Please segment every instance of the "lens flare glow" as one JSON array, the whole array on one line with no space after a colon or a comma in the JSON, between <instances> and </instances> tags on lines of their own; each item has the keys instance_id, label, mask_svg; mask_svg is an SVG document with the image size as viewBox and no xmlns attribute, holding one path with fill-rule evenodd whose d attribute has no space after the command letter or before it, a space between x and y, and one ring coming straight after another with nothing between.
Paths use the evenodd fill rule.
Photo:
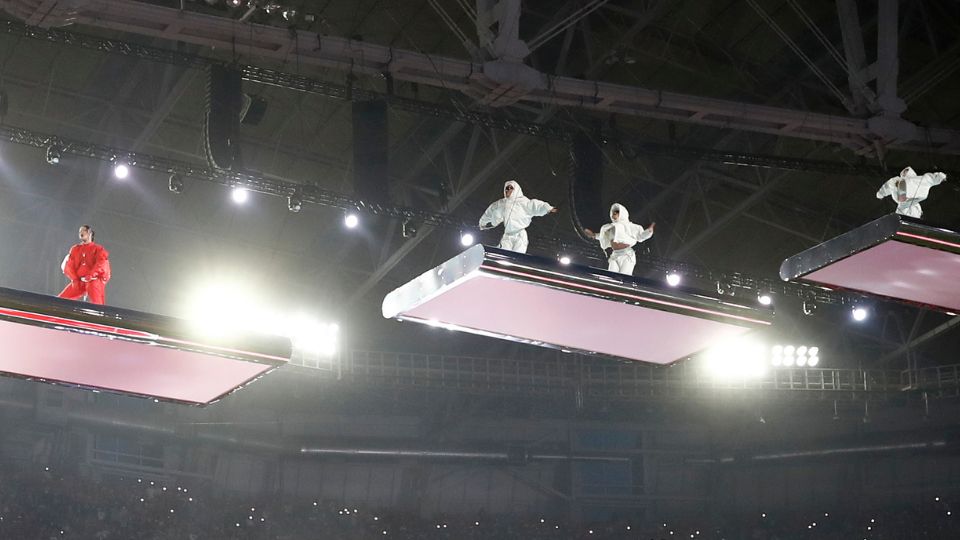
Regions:
<instances>
[{"instance_id":1,"label":"lens flare glow","mask_svg":"<svg viewBox=\"0 0 960 540\"><path fill-rule=\"evenodd\" d=\"M323 322L317 317L304 311L285 309L270 305L255 295L257 287L238 279L218 279L197 287L189 297L183 309L184 318L190 322L193 330L208 337L228 339L234 336L240 337L252 333L290 337L295 355L330 357L337 354L340 330L337 324Z\"/></svg>"},{"instance_id":2,"label":"lens flare glow","mask_svg":"<svg viewBox=\"0 0 960 540\"><path fill-rule=\"evenodd\" d=\"M126 179L129 175L130 171L129 166L121 162L115 164L113 172L115 177L119 179Z\"/></svg>"},{"instance_id":3,"label":"lens flare glow","mask_svg":"<svg viewBox=\"0 0 960 540\"><path fill-rule=\"evenodd\" d=\"M244 204L248 200L249 196L249 192L245 188L239 187L234 187L231 192L231 197L233 201L237 204Z\"/></svg>"},{"instance_id":4,"label":"lens flare glow","mask_svg":"<svg viewBox=\"0 0 960 540\"><path fill-rule=\"evenodd\" d=\"M767 353L768 347L755 339L748 337L738 337L721 343L707 350L703 357L703 366L710 375L719 380L738 380L759 378L766 374L767 368Z\"/></svg>"}]
</instances>

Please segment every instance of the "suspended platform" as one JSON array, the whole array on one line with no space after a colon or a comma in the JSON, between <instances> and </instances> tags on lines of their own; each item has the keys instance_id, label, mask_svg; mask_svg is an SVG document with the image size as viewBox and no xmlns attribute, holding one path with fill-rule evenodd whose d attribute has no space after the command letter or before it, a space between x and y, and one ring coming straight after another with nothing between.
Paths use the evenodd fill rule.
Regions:
<instances>
[{"instance_id":1,"label":"suspended platform","mask_svg":"<svg viewBox=\"0 0 960 540\"><path fill-rule=\"evenodd\" d=\"M773 323L773 310L765 306L737 304L715 294L670 287L666 284L575 264L563 265L553 260L480 245L476 245L388 294L382 304L383 317L438 326L450 329L576 352L596 353L658 364L669 364L698 352L717 342Z\"/></svg>"},{"instance_id":2,"label":"suspended platform","mask_svg":"<svg viewBox=\"0 0 960 540\"><path fill-rule=\"evenodd\" d=\"M34 380L195 405L206 405L218 400L278 367L287 363L291 354L291 341L284 337L247 335L216 340L199 337L186 321L168 317L107 306L94 305L0 287L0 374Z\"/></svg>"},{"instance_id":3,"label":"suspended platform","mask_svg":"<svg viewBox=\"0 0 960 540\"><path fill-rule=\"evenodd\" d=\"M856 291L951 313L960 312L960 238L957 232L932 226L911 218L895 214L890 214L786 259L781 265L780 275L783 280L801 280L833 289Z\"/></svg>"}]
</instances>

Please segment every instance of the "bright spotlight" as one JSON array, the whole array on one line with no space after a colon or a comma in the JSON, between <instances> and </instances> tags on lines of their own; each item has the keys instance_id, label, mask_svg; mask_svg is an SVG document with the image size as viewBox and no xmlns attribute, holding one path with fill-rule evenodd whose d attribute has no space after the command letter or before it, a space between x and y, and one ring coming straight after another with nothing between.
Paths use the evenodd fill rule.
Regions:
<instances>
[{"instance_id":1,"label":"bright spotlight","mask_svg":"<svg viewBox=\"0 0 960 540\"><path fill-rule=\"evenodd\" d=\"M782 354L783 350L783 346L781 345L774 345L772 348L772 352L774 356L779 356Z\"/></svg>"},{"instance_id":2,"label":"bright spotlight","mask_svg":"<svg viewBox=\"0 0 960 540\"><path fill-rule=\"evenodd\" d=\"M309 355L331 356L335 354L337 348L338 328L336 324L324 324L309 316L300 314L286 320L280 332L291 338L294 349Z\"/></svg>"},{"instance_id":3,"label":"bright spotlight","mask_svg":"<svg viewBox=\"0 0 960 540\"><path fill-rule=\"evenodd\" d=\"M814 347L810 347L807 352L810 357L814 357L818 356L819 352L819 348L815 346Z\"/></svg>"},{"instance_id":4,"label":"bright spotlight","mask_svg":"<svg viewBox=\"0 0 960 540\"><path fill-rule=\"evenodd\" d=\"M193 330L207 336L223 338L254 333L283 336L290 338L295 355L317 359L334 356L338 347L339 329L337 325L325 323L307 314L293 313L278 306L273 306L254 295L249 284L227 278L193 290L185 309L185 318L191 321ZM238 295L238 291L245 293Z\"/></svg>"},{"instance_id":5,"label":"bright spotlight","mask_svg":"<svg viewBox=\"0 0 960 540\"><path fill-rule=\"evenodd\" d=\"M122 162L117 162L114 166L113 172L115 177L122 180L128 177L130 172L129 167L126 163Z\"/></svg>"},{"instance_id":6,"label":"bright spotlight","mask_svg":"<svg viewBox=\"0 0 960 540\"><path fill-rule=\"evenodd\" d=\"M772 304L772 298L770 295L766 294L762 294L758 296L758 301L761 305L768 306Z\"/></svg>"},{"instance_id":7,"label":"bright spotlight","mask_svg":"<svg viewBox=\"0 0 960 540\"><path fill-rule=\"evenodd\" d=\"M716 379L731 380L754 378L762 377L766 372L766 356L767 346L750 338L738 337L712 347L706 351L703 358L705 369Z\"/></svg>"},{"instance_id":8,"label":"bright spotlight","mask_svg":"<svg viewBox=\"0 0 960 540\"><path fill-rule=\"evenodd\" d=\"M559 258L559 262L563 265L569 265L571 262L571 258L568 256L564 255Z\"/></svg>"},{"instance_id":9,"label":"bright spotlight","mask_svg":"<svg viewBox=\"0 0 960 540\"><path fill-rule=\"evenodd\" d=\"M460 240L461 244L466 247L473 245L475 239L472 233L467 232L462 234Z\"/></svg>"},{"instance_id":10,"label":"bright spotlight","mask_svg":"<svg viewBox=\"0 0 960 540\"><path fill-rule=\"evenodd\" d=\"M344 219L344 223L346 227L351 229L357 227L359 223L359 219L357 215L352 213L346 215Z\"/></svg>"},{"instance_id":11,"label":"bright spotlight","mask_svg":"<svg viewBox=\"0 0 960 540\"><path fill-rule=\"evenodd\" d=\"M248 199L249 193L246 189L242 187L237 186L232 189L231 193L231 197L233 201L237 204L244 204Z\"/></svg>"},{"instance_id":12,"label":"bright spotlight","mask_svg":"<svg viewBox=\"0 0 960 540\"><path fill-rule=\"evenodd\" d=\"M864 321L868 317L868 313L866 309L861 307L855 307L852 311L852 316L855 321L860 322Z\"/></svg>"},{"instance_id":13,"label":"bright spotlight","mask_svg":"<svg viewBox=\"0 0 960 540\"><path fill-rule=\"evenodd\" d=\"M793 356L793 355L795 351L795 347L791 345L786 345L788 346L785 346L783 351L785 356Z\"/></svg>"},{"instance_id":14,"label":"bright spotlight","mask_svg":"<svg viewBox=\"0 0 960 540\"><path fill-rule=\"evenodd\" d=\"M797 355L802 357L807 355L808 349L806 346L801 346L796 349L796 353Z\"/></svg>"},{"instance_id":15,"label":"bright spotlight","mask_svg":"<svg viewBox=\"0 0 960 540\"><path fill-rule=\"evenodd\" d=\"M819 362L819 357L817 356L811 356L807 361L808 366L811 367L815 367Z\"/></svg>"},{"instance_id":16,"label":"bright spotlight","mask_svg":"<svg viewBox=\"0 0 960 540\"><path fill-rule=\"evenodd\" d=\"M679 285L681 281L681 276L675 272L669 272L666 277L667 284L673 287L675 287Z\"/></svg>"}]
</instances>

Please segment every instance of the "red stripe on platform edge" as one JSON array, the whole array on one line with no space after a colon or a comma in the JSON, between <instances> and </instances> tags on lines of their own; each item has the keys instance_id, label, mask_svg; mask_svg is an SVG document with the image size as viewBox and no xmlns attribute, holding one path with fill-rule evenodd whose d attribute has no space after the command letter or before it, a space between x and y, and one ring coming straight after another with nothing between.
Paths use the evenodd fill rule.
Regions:
<instances>
[{"instance_id":1,"label":"red stripe on platform edge","mask_svg":"<svg viewBox=\"0 0 960 540\"><path fill-rule=\"evenodd\" d=\"M958 249L960 249L960 244L955 243L914 234L910 233L901 232L897 232L896 235L901 236L917 239L923 241L944 245Z\"/></svg>"},{"instance_id":2,"label":"red stripe on platform edge","mask_svg":"<svg viewBox=\"0 0 960 540\"><path fill-rule=\"evenodd\" d=\"M653 298L645 297L597 288L568 281L553 279L516 271L499 268L488 267L487 270L531 277L537 280L547 281L563 285L567 285L606 294L612 294L624 297L652 303L710 314L764 325L770 325L770 322L737 315L733 315L707 309L664 301Z\"/></svg>"},{"instance_id":3,"label":"red stripe on platform edge","mask_svg":"<svg viewBox=\"0 0 960 540\"><path fill-rule=\"evenodd\" d=\"M145 332L81 321L5 308L0 308L0 314L23 319L53 324L60 324L69 327L109 333L120 336L159 340L229 353L241 354L285 362L289 362L288 358L242 350L164 337L154 334Z\"/></svg>"},{"instance_id":4,"label":"red stripe on platform edge","mask_svg":"<svg viewBox=\"0 0 960 540\"><path fill-rule=\"evenodd\" d=\"M154 339L160 337L154 334L123 328L80 321L59 317L5 308L0 308L0 315L4 315L29 320L51 324L58 324L74 328L103 332L129 337L150 338Z\"/></svg>"}]
</instances>

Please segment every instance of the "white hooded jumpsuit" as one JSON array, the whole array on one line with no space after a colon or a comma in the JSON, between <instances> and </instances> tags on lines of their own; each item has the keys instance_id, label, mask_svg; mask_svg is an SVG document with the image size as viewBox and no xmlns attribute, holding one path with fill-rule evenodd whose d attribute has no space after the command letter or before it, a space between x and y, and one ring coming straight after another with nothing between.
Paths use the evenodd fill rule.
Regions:
<instances>
[{"instance_id":1,"label":"white hooded jumpsuit","mask_svg":"<svg viewBox=\"0 0 960 540\"><path fill-rule=\"evenodd\" d=\"M633 246L652 237L653 231L629 221L629 212L623 205L616 203L611 206L610 212L612 222L602 226L595 238L600 242L601 248L605 250L612 247L613 242L627 244L628 247L621 249L614 249L608 259L608 271L617 272L624 274L632 275L636 262L636 256ZM612 217L615 210L619 212L617 218Z\"/></svg>"},{"instance_id":2,"label":"white hooded jumpsuit","mask_svg":"<svg viewBox=\"0 0 960 540\"><path fill-rule=\"evenodd\" d=\"M902 215L915 218L921 218L922 214L920 203L928 197L930 188L941 183L946 179L946 175L941 172L927 173L918 177L911 167L905 167L899 176L891 178L884 183L876 195L877 199L881 199L889 195L898 203L896 213Z\"/></svg>"},{"instance_id":3,"label":"white hooded jumpsuit","mask_svg":"<svg viewBox=\"0 0 960 540\"><path fill-rule=\"evenodd\" d=\"M508 185L512 185L513 189L510 194L496 201L489 206L480 218L479 223L482 229L492 228L502 223L504 224L504 233L498 247L521 253L526 253L528 242L528 238L525 228L530 225L533 217L547 215L554 207L545 201L525 198L518 183L514 181L509 181L504 184L504 189Z\"/></svg>"}]
</instances>

